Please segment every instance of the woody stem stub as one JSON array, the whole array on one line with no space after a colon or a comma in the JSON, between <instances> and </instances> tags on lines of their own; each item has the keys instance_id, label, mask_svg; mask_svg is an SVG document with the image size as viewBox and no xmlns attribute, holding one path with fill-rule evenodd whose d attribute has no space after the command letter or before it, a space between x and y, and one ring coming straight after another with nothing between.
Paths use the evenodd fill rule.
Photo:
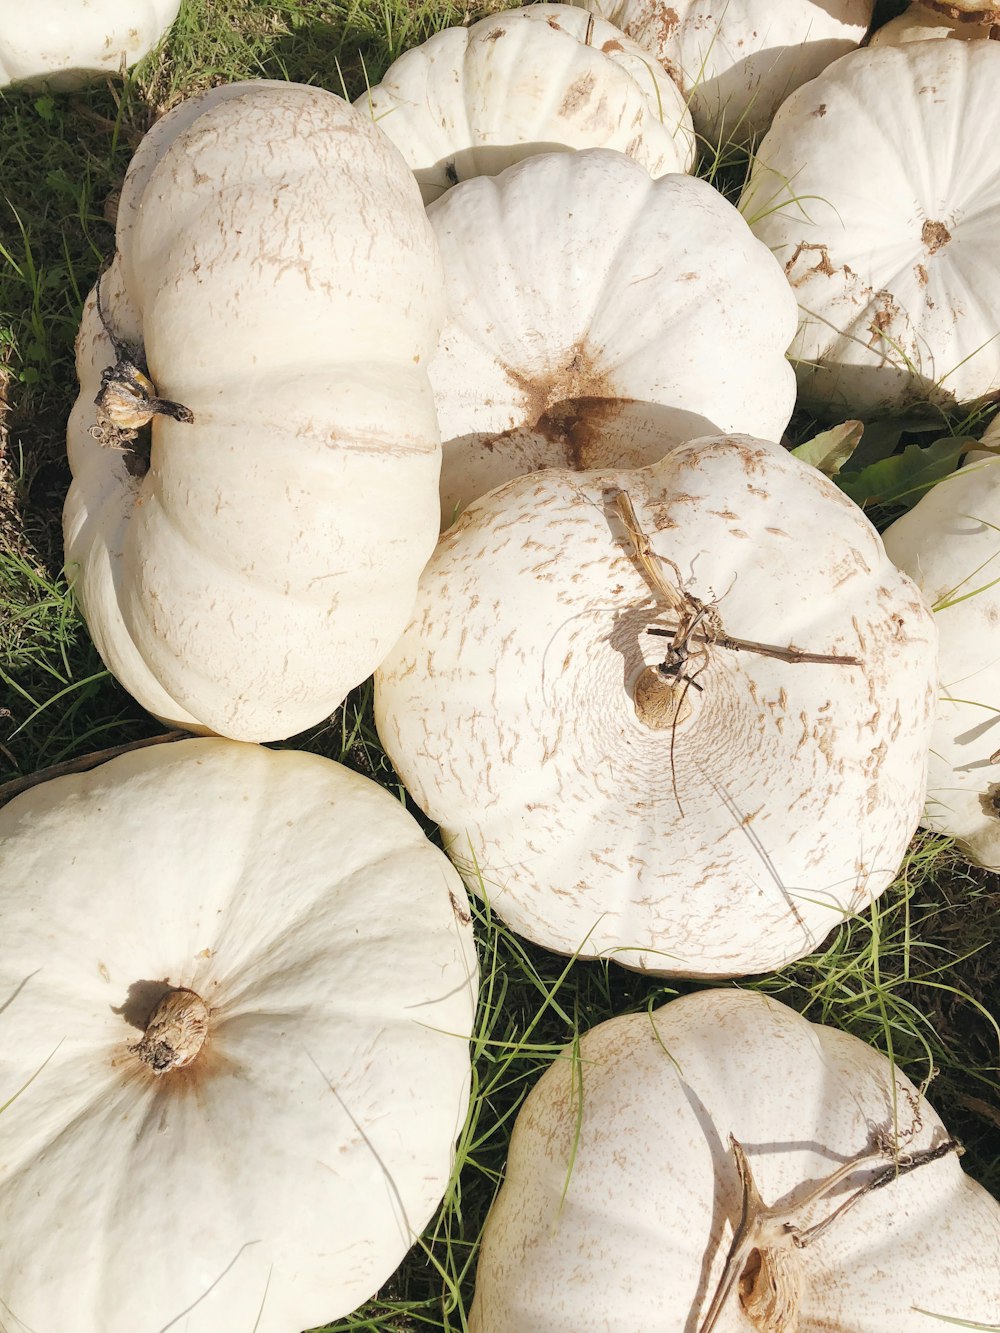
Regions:
<instances>
[{"instance_id":1,"label":"woody stem stub","mask_svg":"<svg viewBox=\"0 0 1000 1333\"><path fill-rule=\"evenodd\" d=\"M209 1022L209 1009L201 998L194 991L179 988L168 991L154 1009L146 1025L142 1039L130 1048L156 1075L188 1065L197 1057L206 1039Z\"/></svg>"}]
</instances>

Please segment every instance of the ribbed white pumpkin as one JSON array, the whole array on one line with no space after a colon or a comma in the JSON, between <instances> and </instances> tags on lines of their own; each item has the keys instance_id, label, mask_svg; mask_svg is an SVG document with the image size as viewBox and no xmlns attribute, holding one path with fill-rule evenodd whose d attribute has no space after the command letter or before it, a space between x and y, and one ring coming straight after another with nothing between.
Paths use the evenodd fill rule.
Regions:
<instances>
[{"instance_id":1,"label":"ribbed white pumpkin","mask_svg":"<svg viewBox=\"0 0 1000 1333\"><path fill-rule=\"evenodd\" d=\"M927 803L922 822L928 828L955 837L966 855L976 863L1000 871L1000 688L1000 525L1000 459L979 456L931 489L915 507L889 527L883 536L888 554L920 587L935 611L940 633L940 702L930 750ZM1000 425L984 435L984 442L1000 447Z\"/></svg>"},{"instance_id":2,"label":"ribbed white pumpkin","mask_svg":"<svg viewBox=\"0 0 1000 1333\"><path fill-rule=\"evenodd\" d=\"M712 144L745 140L767 128L782 100L837 58L855 48L865 35L875 4L869 0L581 0L646 48L672 76L690 105L696 130Z\"/></svg>"},{"instance_id":3,"label":"ribbed white pumpkin","mask_svg":"<svg viewBox=\"0 0 1000 1333\"><path fill-rule=\"evenodd\" d=\"M667 974L717 976L765 971L812 951L846 914L862 909L891 882L923 806L927 750L935 703L936 630L914 584L894 570L871 523L831 482L774 444L743 437L716 437L679 445L644 470L577 473L556 469L517 478L475 502L444 536L423 575L412 621L376 675L376 720L383 745L415 801L441 826L449 851L509 926L545 947ZM627 491L662 576L705 603L716 602L726 635L822 654L859 657L861 665L793 662L705 641L710 612L697 619L683 678L657 680L670 643L646 631L678 620L656 597L614 506L618 490Z\"/></svg>"},{"instance_id":4,"label":"ribbed white pumpkin","mask_svg":"<svg viewBox=\"0 0 1000 1333\"><path fill-rule=\"evenodd\" d=\"M513 1134L504 1183L488 1219L479 1259L470 1333L680 1333L813 1333L933 1333L945 1327L994 1328L1000 1320L1000 1206L960 1168L943 1124L911 1082L882 1055L848 1034L812 1023L778 1002L750 993L716 990L690 995L648 1013L613 1018L587 1033L549 1067L522 1107ZM781 1207L737 1271L738 1280L712 1324L706 1321L741 1215L742 1189L730 1135L742 1146L764 1205ZM784 1223L804 1233L881 1175L885 1178L800 1249ZM805 1201L840 1169L844 1178L809 1206ZM860 1157L856 1171L841 1169Z\"/></svg>"},{"instance_id":5,"label":"ribbed white pumpkin","mask_svg":"<svg viewBox=\"0 0 1000 1333\"><path fill-rule=\"evenodd\" d=\"M633 468L656 460L674 443L718 431L742 431L777 440L786 427L794 404L795 379L784 353L796 330L797 305L779 266L724 197L704 181L676 173L653 181L646 171L617 152L594 150L532 158L495 177L465 181L427 211L442 248L450 315L430 370L443 438L442 516L445 523L473 499L512 477L544 466Z\"/></svg>"},{"instance_id":6,"label":"ribbed white pumpkin","mask_svg":"<svg viewBox=\"0 0 1000 1333\"><path fill-rule=\"evenodd\" d=\"M568 5L542 3L494 15L470 26L448 28L400 56L377 85L356 102L396 144L415 173L426 202L431 202L459 181L475 176L496 174L526 156L562 149L605 147L622 151L656 177L693 168L694 138L690 115L679 89L651 56L612 25Z\"/></svg>"},{"instance_id":7,"label":"ribbed white pumpkin","mask_svg":"<svg viewBox=\"0 0 1000 1333\"><path fill-rule=\"evenodd\" d=\"M117 74L123 64L131 66L149 52L172 24L180 8L180 0L4 0L0 5L0 87L14 82L60 89L73 89L101 75Z\"/></svg>"},{"instance_id":8,"label":"ribbed white pumpkin","mask_svg":"<svg viewBox=\"0 0 1000 1333\"><path fill-rule=\"evenodd\" d=\"M0 1289L4 1328L49 1333L127 1333L168 1328L179 1333L291 1333L349 1312L387 1280L441 1201L466 1107L477 972L467 902L459 877L400 804L373 783L321 757L200 738L126 754L85 775L58 778L17 797L0 814ZM184 1007L188 1044L166 1032L154 1043L148 1024L163 1003Z\"/></svg>"},{"instance_id":9,"label":"ribbed white pumpkin","mask_svg":"<svg viewBox=\"0 0 1000 1333\"><path fill-rule=\"evenodd\" d=\"M740 208L782 264L801 305L800 329L789 353L797 361L801 399L829 417L873 416L916 402L965 403L1000 389L1000 270L995 243L1000 221L1000 42L927 41L860 51L842 59L786 101L760 147Z\"/></svg>"},{"instance_id":10,"label":"ribbed white pumpkin","mask_svg":"<svg viewBox=\"0 0 1000 1333\"><path fill-rule=\"evenodd\" d=\"M107 316L117 338L144 344L158 393L191 409L193 423L153 418L151 468L141 479L130 475L123 455L91 438L100 375L116 358L90 296L76 350L81 390L68 427L68 450L74 477L64 516L67 561L88 626L106 665L147 709L171 723L245 739L285 738L321 720L373 669L407 621L418 576L439 532L439 436L426 369L443 320L443 282L437 248L411 174L386 138L344 101L321 89L278 83L248 83L219 88L180 106L156 124L133 158L119 208L117 257L102 286Z\"/></svg>"}]
</instances>

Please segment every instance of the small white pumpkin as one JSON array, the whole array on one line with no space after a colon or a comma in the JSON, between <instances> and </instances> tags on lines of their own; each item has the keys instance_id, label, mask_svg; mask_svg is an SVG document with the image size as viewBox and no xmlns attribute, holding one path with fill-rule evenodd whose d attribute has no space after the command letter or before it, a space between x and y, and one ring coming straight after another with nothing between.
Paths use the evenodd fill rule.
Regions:
<instances>
[{"instance_id":1,"label":"small white pumpkin","mask_svg":"<svg viewBox=\"0 0 1000 1333\"><path fill-rule=\"evenodd\" d=\"M287 1333L348 1313L387 1280L430 1218L445 1190L469 1095L469 1037L475 1008L476 968L468 905L459 877L397 800L366 779L318 756L198 738L128 753L82 776L59 777L15 798L0 813L0 1295L4 1327L78 1333L125 1333L166 1328L182 1333Z\"/></svg>"},{"instance_id":2,"label":"small white pumpkin","mask_svg":"<svg viewBox=\"0 0 1000 1333\"><path fill-rule=\"evenodd\" d=\"M13 83L63 90L74 89L101 75L117 74L123 65L132 66L152 49L177 17L181 0L5 0L0 6L0 87Z\"/></svg>"},{"instance_id":3,"label":"small white pumpkin","mask_svg":"<svg viewBox=\"0 0 1000 1333\"><path fill-rule=\"evenodd\" d=\"M845 57L787 100L760 146L740 207L758 237L767 243L782 264L800 303L800 327L789 354L797 364L801 400L826 417L872 417L918 402L967 403L1000 389L1000 272L995 243L1000 226L1000 42L927 41L860 51Z\"/></svg>"},{"instance_id":4,"label":"small white pumpkin","mask_svg":"<svg viewBox=\"0 0 1000 1333\"><path fill-rule=\"evenodd\" d=\"M767 128L781 102L795 89L821 72L828 64L858 46L873 16L874 0L579 0L614 24L654 55L672 76L690 105L696 131L712 145L746 141Z\"/></svg>"},{"instance_id":5,"label":"small white pumpkin","mask_svg":"<svg viewBox=\"0 0 1000 1333\"><path fill-rule=\"evenodd\" d=\"M729 202L706 182L678 173L656 179L618 152L597 149L531 158L494 177L464 181L427 210L442 251L450 315L429 371L443 437L442 518L446 524L470 501L513 476L542 467L625 468L648 464L677 442L721 431L739 431L779 439L794 407L795 376L784 355L798 322L795 299L778 264Z\"/></svg>"},{"instance_id":6,"label":"small white pumpkin","mask_svg":"<svg viewBox=\"0 0 1000 1333\"><path fill-rule=\"evenodd\" d=\"M376 675L376 721L383 746L418 805L441 826L448 850L509 926L544 947L669 975L743 975L780 966L813 950L846 915L862 909L892 881L922 808L936 674L936 630L914 584L894 569L868 519L827 479L774 444L733 435L691 441L644 469L574 473L558 468L515 479L476 501L442 538L422 577L412 621ZM736 645L733 638L788 650L786 658ZM634 516L621 510L622 491L633 501ZM793 648L823 660L797 661Z\"/></svg>"},{"instance_id":7,"label":"small white pumpkin","mask_svg":"<svg viewBox=\"0 0 1000 1333\"><path fill-rule=\"evenodd\" d=\"M413 177L387 139L345 101L318 88L265 82L228 85L182 104L158 122L142 142L127 175L118 214L117 256L101 285L104 319L120 345L114 347L91 294L76 347L80 390L66 439L74 478L63 514L67 563L90 632L109 669L146 709L172 724L252 740L284 738L322 720L373 669L407 621L419 573L439 533L439 434L426 370L443 318L443 281L438 253ZM149 392L162 395L151 421L151 464L138 476L126 453L99 445L98 390L107 412L129 427L150 419ZM145 346L149 376L114 365L123 343Z\"/></svg>"},{"instance_id":8,"label":"small white pumpkin","mask_svg":"<svg viewBox=\"0 0 1000 1333\"><path fill-rule=\"evenodd\" d=\"M935 611L940 633L940 701L930 749L927 803L922 821L925 827L954 837L971 861L1000 872L1000 584L1000 459L980 454L935 486L914 507L885 531L884 540L889 557L914 579ZM982 441L1000 448L1000 426L994 425Z\"/></svg>"},{"instance_id":9,"label":"small white pumpkin","mask_svg":"<svg viewBox=\"0 0 1000 1333\"><path fill-rule=\"evenodd\" d=\"M958 1166L955 1142L915 1086L883 1056L851 1035L811 1022L775 1000L747 992L716 990L693 994L646 1013L613 1018L588 1032L548 1068L517 1115L503 1187L488 1217L480 1253L469 1333L637 1333L806 1333L934 1333L944 1327L995 1328L1000 1320L1000 1206Z\"/></svg>"},{"instance_id":10,"label":"small white pumpkin","mask_svg":"<svg viewBox=\"0 0 1000 1333\"><path fill-rule=\"evenodd\" d=\"M622 151L656 176L693 168L695 135L683 96L655 59L611 24L568 5L543 3L490 16L471 26L450 27L399 57L378 84L355 103L370 115L398 147L416 175L427 204L468 177L495 174L527 156L556 150L605 147Z\"/></svg>"}]
</instances>

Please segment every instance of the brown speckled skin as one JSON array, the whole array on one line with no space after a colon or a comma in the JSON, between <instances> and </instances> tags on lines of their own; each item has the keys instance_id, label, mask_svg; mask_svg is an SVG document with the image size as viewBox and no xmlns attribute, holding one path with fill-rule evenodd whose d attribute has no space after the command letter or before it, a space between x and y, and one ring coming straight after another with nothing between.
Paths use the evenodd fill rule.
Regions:
<instances>
[{"instance_id":1,"label":"brown speckled skin","mask_svg":"<svg viewBox=\"0 0 1000 1333\"><path fill-rule=\"evenodd\" d=\"M546 471L516 479L475 503L444 537L423 575L412 622L376 676L376 718L382 742L417 803L441 825L452 856L465 867L475 862L494 908L513 928L557 952L613 956L624 964L669 975L724 976L771 969L811 951L847 913L862 909L891 882L921 811L935 693L937 629L915 586L892 567L873 527L834 485L775 445L745 437L715 437L676 447L657 464L630 473ZM728 634L780 646L861 657L862 666L795 664L715 645L698 663L697 688L687 690L688 716L671 732L644 727L633 707L633 684L646 666L663 659L665 640L644 633L649 624L670 620L654 602L610 501L617 488L626 488L655 550L675 561L691 594L717 605Z\"/></svg>"}]
</instances>

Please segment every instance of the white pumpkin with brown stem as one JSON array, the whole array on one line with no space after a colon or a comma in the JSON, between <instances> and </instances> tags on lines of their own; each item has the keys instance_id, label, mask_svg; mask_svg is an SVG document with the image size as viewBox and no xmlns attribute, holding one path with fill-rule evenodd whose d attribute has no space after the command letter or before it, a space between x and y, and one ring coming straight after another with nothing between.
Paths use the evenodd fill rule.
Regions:
<instances>
[{"instance_id":1,"label":"white pumpkin with brown stem","mask_svg":"<svg viewBox=\"0 0 1000 1333\"><path fill-rule=\"evenodd\" d=\"M800 304L800 324L789 354L797 365L800 399L826 418L875 417L918 403L967 404L1000 390L1000 272L995 243L1000 221L1000 42L920 41L856 52L841 59L787 99L759 148L739 206L758 237L768 245L783 266Z\"/></svg>"},{"instance_id":2,"label":"white pumpkin with brown stem","mask_svg":"<svg viewBox=\"0 0 1000 1333\"><path fill-rule=\"evenodd\" d=\"M848 1034L811 1022L774 1000L753 993L714 990L679 998L653 1011L610 1019L587 1033L546 1071L527 1099L514 1127L504 1184L488 1218L480 1254L469 1333L680 1333L938 1333L945 1327L995 1328L1000 1320L1000 1207L957 1163L958 1146L913 1084L882 1055Z\"/></svg>"},{"instance_id":3,"label":"white pumpkin with brown stem","mask_svg":"<svg viewBox=\"0 0 1000 1333\"><path fill-rule=\"evenodd\" d=\"M720 431L737 431L779 439L794 407L795 377L784 355L798 323L796 302L780 267L732 205L707 182L675 173L657 180L617 152L594 150L532 158L494 177L463 182L428 209L445 267L449 317L429 371L443 435L442 518L445 525L473 499L516 475L542 467L635 468L658 459L673 443Z\"/></svg>"},{"instance_id":4,"label":"white pumpkin with brown stem","mask_svg":"<svg viewBox=\"0 0 1000 1333\"><path fill-rule=\"evenodd\" d=\"M490 16L472 25L447 28L398 58L377 85L356 102L395 143L415 173L427 204L459 182L479 175L494 175L529 155L602 146L622 152L655 176L693 169L695 147L690 115L679 89L650 55L611 24L569 5L540 3Z\"/></svg>"},{"instance_id":5,"label":"white pumpkin with brown stem","mask_svg":"<svg viewBox=\"0 0 1000 1333\"><path fill-rule=\"evenodd\" d=\"M126 177L118 216L117 255L100 288L106 328L90 295L76 349L81 389L66 438L74 477L63 514L67 564L91 634L109 669L145 708L174 725L252 740L284 738L320 721L376 666L407 620L419 575L439 533L439 434L426 370L443 318L443 282L437 248L411 174L386 138L344 101L318 88L267 82L228 85L183 103L158 122L142 142ZM126 437L150 421L149 463L93 439ZM123 364L124 344L144 349L149 368Z\"/></svg>"},{"instance_id":6,"label":"white pumpkin with brown stem","mask_svg":"<svg viewBox=\"0 0 1000 1333\"><path fill-rule=\"evenodd\" d=\"M168 1327L180 1333L289 1333L350 1312L387 1280L428 1221L444 1192L469 1095L469 1038L476 999L476 966L468 906L459 877L396 799L366 779L318 756L199 738L126 754L84 775L57 778L15 798L0 813L0 1292L4 1327L51 1333L131 1333Z\"/></svg>"},{"instance_id":7,"label":"white pumpkin with brown stem","mask_svg":"<svg viewBox=\"0 0 1000 1333\"><path fill-rule=\"evenodd\" d=\"M517 478L475 502L443 537L422 578L413 620L376 674L376 719L383 746L416 802L441 826L449 852L509 926L547 948L672 975L742 975L780 966L813 950L846 915L864 908L892 881L923 806L927 751L935 701L936 633L931 615L913 584L893 567L868 519L831 482L775 445L746 437L716 437L676 446L657 463L634 471L572 472L556 469Z\"/></svg>"}]
</instances>

